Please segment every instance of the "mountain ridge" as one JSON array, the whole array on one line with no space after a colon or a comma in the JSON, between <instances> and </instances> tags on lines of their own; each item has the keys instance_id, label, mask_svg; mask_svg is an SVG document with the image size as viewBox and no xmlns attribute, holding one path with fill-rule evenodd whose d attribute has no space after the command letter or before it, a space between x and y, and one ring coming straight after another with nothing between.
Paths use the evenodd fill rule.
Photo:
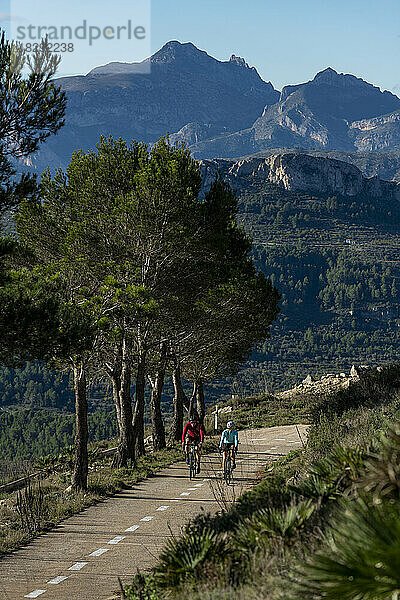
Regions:
<instances>
[{"instance_id":1,"label":"mountain ridge","mask_svg":"<svg viewBox=\"0 0 400 600\"><path fill-rule=\"evenodd\" d=\"M353 75L340 73L329 67L320 71L308 82L285 86L281 92L262 79L255 67L250 67L245 59L232 54L229 60L222 61L197 48L193 43L172 40L151 56L140 63L112 63L97 67L84 76L61 78L56 80L66 92L68 99L66 124L58 134L47 141L33 158L31 167L39 171L46 167L65 167L73 151L79 148L85 151L94 148L101 134L153 143L159 137L169 132L171 141L186 143L195 158L236 157L269 149L287 147L300 147L306 150L335 150L349 152L366 150L381 151L400 150L400 98Z\"/></svg>"},{"instance_id":2,"label":"mountain ridge","mask_svg":"<svg viewBox=\"0 0 400 600\"><path fill-rule=\"evenodd\" d=\"M301 153L278 153L265 157L253 157L236 160L232 159L211 159L201 161L201 165L205 190L209 187L217 173L221 172L224 178L229 181L234 189L238 187L238 182L244 178L250 178L254 180L261 180L290 192L299 192L316 193L322 195L339 195L345 197L353 197L363 195L378 199L385 197L400 201L400 183L396 182L383 180L376 177L365 178L357 167L347 162L334 159L308 155Z\"/></svg>"}]
</instances>

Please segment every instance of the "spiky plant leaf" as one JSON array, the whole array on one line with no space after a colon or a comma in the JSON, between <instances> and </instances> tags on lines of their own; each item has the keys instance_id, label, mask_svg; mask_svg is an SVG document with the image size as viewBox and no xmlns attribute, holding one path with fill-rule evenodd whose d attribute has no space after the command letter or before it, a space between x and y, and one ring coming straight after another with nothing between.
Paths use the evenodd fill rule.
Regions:
<instances>
[{"instance_id":1,"label":"spiky plant leaf","mask_svg":"<svg viewBox=\"0 0 400 600\"><path fill-rule=\"evenodd\" d=\"M388 428L384 436L381 437L379 451L372 454L366 461L366 470L359 486L367 492L371 492L375 498L385 497L400 500L400 424L394 424Z\"/></svg>"},{"instance_id":2,"label":"spiky plant leaf","mask_svg":"<svg viewBox=\"0 0 400 600\"><path fill-rule=\"evenodd\" d=\"M297 537L299 533L312 515L315 509L315 505L310 499L296 504L295 503L283 509L263 509L256 512L253 516L242 523L239 527L233 539L234 546L238 549L244 550L262 548L266 547L270 542L279 538L284 538L286 542L290 542L290 539Z\"/></svg>"},{"instance_id":3,"label":"spiky plant leaf","mask_svg":"<svg viewBox=\"0 0 400 600\"><path fill-rule=\"evenodd\" d=\"M363 452L358 448L343 448L340 446L336 446L329 456L313 464L309 470L309 474L300 485L296 486L292 485L288 486L290 490L301 496L308 498L313 498L322 502L334 500L340 498L345 490L349 488L360 475L364 467Z\"/></svg>"},{"instance_id":4,"label":"spiky plant leaf","mask_svg":"<svg viewBox=\"0 0 400 600\"><path fill-rule=\"evenodd\" d=\"M396 504L371 504L360 497L357 501L349 503L342 517L333 528L329 548L323 553L316 554L300 571L297 596L298 599L327 600L394 600L400 597L400 507Z\"/></svg>"},{"instance_id":5,"label":"spiky plant leaf","mask_svg":"<svg viewBox=\"0 0 400 600\"><path fill-rule=\"evenodd\" d=\"M198 577L201 569L205 564L210 564L214 558L219 565L222 558L227 551L227 545L225 537L209 529L206 529L201 532L186 535L178 538L174 538L169 541L160 555L158 564L154 571L156 581L159 586L163 588L175 588L185 581L194 580Z\"/></svg>"}]
</instances>

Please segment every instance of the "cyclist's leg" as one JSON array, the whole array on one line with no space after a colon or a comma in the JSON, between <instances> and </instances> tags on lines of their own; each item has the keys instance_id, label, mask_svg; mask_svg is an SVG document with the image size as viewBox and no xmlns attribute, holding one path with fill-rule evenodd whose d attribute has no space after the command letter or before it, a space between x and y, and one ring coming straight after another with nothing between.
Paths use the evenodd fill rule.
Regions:
<instances>
[{"instance_id":1,"label":"cyclist's leg","mask_svg":"<svg viewBox=\"0 0 400 600\"><path fill-rule=\"evenodd\" d=\"M232 446L231 449L232 465L232 469L235 469L236 467L236 454L234 446Z\"/></svg>"},{"instance_id":2,"label":"cyclist's leg","mask_svg":"<svg viewBox=\"0 0 400 600\"><path fill-rule=\"evenodd\" d=\"M200 467L201 455L200 451L199 442L197 442L197 447L196 445L197 451L197 473L200 473Z\"/></svg>"},{"instance_id":3,"label":"cyclist's leg","mask_svg":"<svg viewBox=\"0 0 400 600\"><path fill-rule=\"evenodd\" d=\"M225 468L227 453L227 451L226 446L223 450L223 456L222 465L222 469L223 473L225 472Z\"/></svg>"},{"instance_id":4,"label":"cyclist's leg","mask_svg":"<svg viewBox=\"0 0 400 600\"><path fill-rule=\"evenodd\" d=\"M186 438L185 445L185 449L186 461L189 466L190 462L190 440L188 435Z\"/></svg>"}]
</instances>

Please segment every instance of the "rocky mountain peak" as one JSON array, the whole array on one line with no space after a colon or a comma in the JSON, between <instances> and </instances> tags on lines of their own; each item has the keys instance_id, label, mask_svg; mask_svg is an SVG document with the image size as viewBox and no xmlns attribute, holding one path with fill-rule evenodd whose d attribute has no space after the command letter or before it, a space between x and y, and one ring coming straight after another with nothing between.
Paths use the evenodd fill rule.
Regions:
<instances>
[{"instance_id":1,"label":"rocky mountain peak","mask_svg":"<svg viewBox=\"0 0 400 600\"><path fill-rule=\"evenodd\" d=\"M250 68L248 64L245 60L244 58L237 56L234 54L231 55L229 63L233 63L241 67L249 69Z\"/></svg>"},{"instance_id":2,"label":"rocky mountain peak","mask_svg":"<svg viewBox=\"0 0 400 600\"><path fill-rule=\"evenodd\" d=\"M316 74L313 81L317 83L331 83L336 82L339 77L340 77L337 71L335 70L331 67L327 67L327 68L321 71Z\"/></svg>"},{"instance_id":3,"label":"rocky mountain peak","mask_svg":"<svg viewBox=\"0 0 400 600\"><path fill-rule=\"evenodd\" d=\"M206 52L199 49L191 42L183 43L176 40L173 40L168 42L149 59L154 64L170 63L177 60L181 60L206 59L213 60Z\"/></svg>"}]
</instances>

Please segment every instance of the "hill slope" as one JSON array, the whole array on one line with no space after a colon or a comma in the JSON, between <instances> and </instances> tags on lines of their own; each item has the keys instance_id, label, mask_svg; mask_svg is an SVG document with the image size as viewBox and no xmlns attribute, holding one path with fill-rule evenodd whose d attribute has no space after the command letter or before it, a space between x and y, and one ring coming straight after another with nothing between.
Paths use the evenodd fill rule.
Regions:
<instances>
[{"instance_id":1,"label":"hill slope","mask_svg":"<svg viewBox=\"0 0 400 600\"><path fill-rule=\"evenodd\" d=\"M259 351L254 353L236 384L250 393L251 389L282 388L282 382L294 383L310 374L348 370L352 364L379 364L397 360L400 342L400 207L398 196L400 187L397 183L363 178L357 168L342 162L299 154L283 154L237 161L216 159L202 162L206 186L218 168L237 192L240 206L240 220L253 239L253 251L258 266L275 284L282 294L282 311L272 331L272 337Z\"/></svg>"}]
</instances>

